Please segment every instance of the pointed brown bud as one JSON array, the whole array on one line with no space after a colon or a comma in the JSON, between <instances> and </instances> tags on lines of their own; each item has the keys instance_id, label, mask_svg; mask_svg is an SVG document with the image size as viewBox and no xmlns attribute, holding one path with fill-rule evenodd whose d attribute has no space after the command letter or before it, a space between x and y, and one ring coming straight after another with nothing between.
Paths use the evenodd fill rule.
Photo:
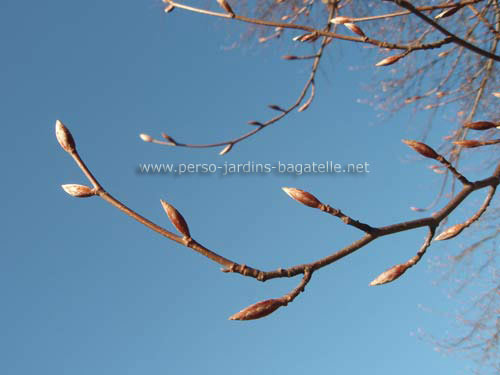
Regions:
<instances>
[{"instance_id":1,"label":"pointed brown bud","mask_svg":"<svg viewBox=\"0 0 500 375\"><path fill-rule=\"evenodd\" d=\"M433 165L429 167L434 173L438 174L442 174L446 173L446 170L436 165Z\"/></svg>"},{"instance_id":2,"label":"pointed brown bud","mask_svg":"<svg viewBox=\"0 0 500 375\"><path fill-rule=\"evenodd\" d=\"M309 108L310 104L311 106L312 101L312 97L310 97L298 110L298 112L302 112Z\"/></svg>"},{"instance_id":3,"label":"pointed brown bud","mask_svg":"<svg viewBox=\"0 0 500 375\"><path fill-rule=\"evenodd\" d=\"M399 264L397 265L392 267L385 271L381 274L368 285L373 286L374 286L383 284L391 282L395 280L401 276L409 267L407 265L403 264Z\"/></svg>"},{"instance_id":4,"label":"pointed brown bud","mask_svg":"<svg viewBox=\"0 0 500 375\"><path fill-rule=\"evenodd\" d=\"M233 145L231 142L230 144L226 145L219 153L219 155L223 155L227 153L232 149Z\"/></svg>"},{"instance_id":5,"label":"pointed brown bud","mask_svg":"<svg viewBox=\"0 0 500 375\"><path fill-rule=\"evenodd\" d=\"M381 60L374 65L376 66L386 66L391 65L395 63L405 56L405 54L400 54L396 55L390 56Z\"/></svg>"},{"instance_id":6,"label":"pointed brown bud","mask_svg":"<svg viewBox=\"0 0 500 375\"><path fill-rule=\"evenodd\" d=\"M302 42L312 42L316 41L319 37L319 34L315 33L310 33L302 36L299 40Z\"/></svg>"},{"instance_id":7,"label":"pointed brown bud","mask_svg":"<svg viewBox=\"0 0 500 375\"><path fill-rule=\"evenodd\" d=\"M175 6L171 4L167 5L164 9L164 12L167 13L168 13L172 12L175 8Z\"/></svg>"},{"instance_id":8,"label":"pointed brown bud","mask_svg":"<svg viewBox=\"0 0 500 375\"><path fill-rule=\"evenodd\" d=\"M249 320L258 319L266 316L270 314L282 306L285 305L285 301L282 299L268 299L270 300L261 301L250 306L249 306L235 314L230 317L229 320Z\"/></svg>"},{"instance_id":9,"label":"pointed brown bud","mask_svg":"<svg viewBox=\"0 0 500 375\"><path fill-rule=\"evenodd\" d=\"M406 103L404 104L409 104L415 102L415 101L420 99L423 97L419 96L414 96L406 98L404 102Z\"/></svg>"},{"instance_id":10,"label":"pointed brown bud","mask_svg":"<svg viewBox=\"0 0 500 375\"><path fill-rule=\"evenodd\" d=\"M485 121L479 121L477 122L473 122L465 124L463 126L470 129L477 130L486 130L499 127L500 125L500 124L496 124L491 122Z\"/></svg>"},{"instance_id":11,"label":"pointed brown bud","mask_svg":"<svg viewBox=\"0 0 500 375\"><path fill-rule=\"evenodd\" d=\"M299 189L286 187L282 187L282 190L287 194L293 199L307 206L314 208L319 208L322 204L316 197L309 193L305 191Z\"/></svg>"},{"instance_id":12,"label":"pointed brown bud","mask_svg":"<svg viewBox=\"0 0 500 375\"><path fill-rule=\"evenodd\" d=\"M161 133L161 136L169 142L173 144L173 145L177 145L177 142L171 137L165 133L163 133L165 132Z\"/></svg>"},{"instance_id":13,"label":"pointed brown bud","mask_svg":"<svg viewBox=\"0 0 500 375\"><path fill-rule=\"evenodd\" d=\"M461 7L459 6L455 6L457 7L454 7L446 9L434 17L435 20L439 19L449 17L456 13Z\"/></svg>"},{"instance_id":14,"label":"pointed brown bud","mask_svg":"<svg viewBox=\"0 0 500 375\"><path fill-rule=\"evenodd\" d=\"M80 198L94 196L95 194L95 190L89 187L84 185L74 184L64 184L66 185L61 185L61 186L67 194L71 195L71 196Z\"/></svg>"},{"instance_id":15,"label":"pointed brown bud","mask_svg":"<svg viewBox=\"0 0 500 375\"><path fill-rule=\"evenodd\" d=\"M145 142L152 142L153 140L153 138L149 135L142 133L139 135L141 139Z\"/></svg>"},{"instance_id":16,"label":"pointed brown bud","mask_svg":"<svg viewBox=\"0 0 500 375\"><path fill-rule=\"evenodd\" d=\"M191 237L189 229L187 223L183 217L173 206L162 200L160 200L163 207L168 217L172 224L176 227L178 231L186 237Z\"/></svg>"},{"instance_id":17,"label":"pointed brown bud","mask_svg":"<svg viewBox=\"0 0 500 375\"><path fill-rule=\"evenodd\" d=\"M438 235L434 240L434 241L438 241L447 240L455 237L462 232L463 229L465 229L465 225L463 224L458 224L448 228Z\"/></svg>"},{"instance_id":18,"label":"pointed brown bud","mask_svg":"<svg viewBox=\"0 0 500 375\"><path fill-rule=\"evenodd\" d=\"M413 211L418 212L424 212L427 210L422 208L412 206L409 208Z\"/></svg>"},{"instance_id":19,"label":"pointed brown bud","mask_svg":"<svg viewBox=\"0 0 500 375\"><path fill-rule=\"evenodd\" d=\"M402 140L402 142L409 146L411 148L415 151L426 157L430 158L435 159L439 156L432 148L421 142L416 141L412 140Z\"/></svg>"},{"instance_id":20,"label":"pointed brown bud","mask_svg":"<svg viewBox=\"0 0 500 375\"><path fill-rule=\"evenodd\" d=\"M249 121L248 124L250 125L259 126L263 126L263 124L261 122L257 121Z\"/></svg>"},{"instance_id":21,"label":"pointed brown bud","mask_svg":"<svg viewBox=\"0 0 500 375\"><path fill-rule=\"evenodd\" d=\"M61 146L65 151L70 153L75 151L75 143L73 138L69 130L65 127L63 123L58 120L56 122L55 129L56 137L58 141Z\"/></svg>"},{"instance_id":22,"label":"pointed brown bud","mask_svg":"<svg viewBox=\"0 0 500 375\"><path fill-rule=\"evenodd\" d=\"M287 60L295 60L299 59L299 57L294 55L284 55L283 54L282 59Z\"/></svg>"},{"instance_id":23,"label":"pointed brown bud","mask_svg":"<svg viewBox=\"0 0 500 375\"><path fill-rule=\"evenodd\" d=\"M461 140L463 141L458 141L452 142L456 145L466 148L473 148L478 147L484 145L484 143L476 140Z\"/></svg>"},{"instance_id":24,"label":"pointed brown bud","mask_svg":"<svg viewBox=\"0 0 500 375\"><path fill-rule=\"evenodd\" d=\"M268 106L271 109L278 111L285 112L285 110L279 106L277 105L272 104Z\"/></svg>"},{"instance_id":25,"label":"pointed brown bud","mask_svg":"<svg viewBox=\"0 0 500 375\"><path fill-rule=\"evenodd\" d=\"M352 23L353 21L353 19L349 17L342 16L338 16L338 17L331 18L329 22L335 24L339 24Z\"/></svg>"},{"instance_id":26,"label":"pointed brown bud","mask_svg":"<svg viewBox=\"0 0 500 375\"><path fill-rule=\"evenodd\" d=\"M360 27L353 23L344 23L344 26L348 28L348 29L354 33L363 37L366 37L365 33L364 33Z\"/></svg>"},{"instance_id":27,"label":"pointed brown bud","mask_svg":"<svg viewBox=\"0 0 500 375\"><path fill-rule=\"evenodd\" d=\"M234 17L235 15L235 14L232 9L228 2L225 0L217 0L218 4L228 13Z\"/></svg>"}]
</instances>

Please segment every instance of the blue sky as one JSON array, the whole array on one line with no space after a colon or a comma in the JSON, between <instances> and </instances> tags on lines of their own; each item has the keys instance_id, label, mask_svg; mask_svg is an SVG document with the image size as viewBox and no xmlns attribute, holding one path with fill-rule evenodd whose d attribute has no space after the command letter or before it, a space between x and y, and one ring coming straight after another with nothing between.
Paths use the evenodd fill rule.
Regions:
<instances>
[{"instance_id":1,"label":"blue sky","mask_svg":"<svg viewBox=\"0 0 500 375\"><path fill-rule=\"evenodd\" d=\"M250 322L227 321L228 316L259 300L282 296L296 286L300 279L275 280L264 283L219 271L220 266L148 230L97 198L76 200L63 193L60 184L88 182L69 156L61 150L54 136L54 120L60 119L71 129L83 158L107 190L146 217L174 231L158 201L163 198L175 206L189 222L193 238L230 259L266 270L308 262L327 255L357 239L361 234L336 219L295 203L280 190L283 185L301 188L362 221L377 226L421 217L408 206L426 206L433 198L440 179L399 140L421 135L417 115L411 123L407 112L380 124L373 109L355 100L371 95L361 88L373 79L369 67L376 63L349 44L327 56L319 71L317 98L307 112L292 115L220 157L217 149L197 150L164 147L141 142L139 132L158 136L163 130L181 142L207 143L236 137L248 129L248 120L264 120L273 114L266 106L272 103L285 106L294 100L308 75L309 63L281 61L280 55L301 52L285 42L259 47L247 41L234 49L243 26L180 11L165 16L160 1L50 1L34 4L3 0L0 11L3 58L0 62L3 178L3 235L0 268L2 374L11 375L44 374L137 374L250 373L379 374L465 373L470 362L456 356L448 357L435 351L432 344L419 338L420 330L439 336L454 328L449 315L460 305L446 298L445 291L432 284L439 276L425 259L394 284L372 288L367 284L382 271L409 258L417 251L426 233L422 230L383 238L339 262L314 274L308 288L291 305L264 319ZM330 160L337 163L370 163L370 173L359 174L294 176L290 175L147 175L136 172L140 163L310 163ZM430 257L455 250L459 243L432 246ZM348 69L355 65L367 70Z\"/></svg>"}]
</instances>

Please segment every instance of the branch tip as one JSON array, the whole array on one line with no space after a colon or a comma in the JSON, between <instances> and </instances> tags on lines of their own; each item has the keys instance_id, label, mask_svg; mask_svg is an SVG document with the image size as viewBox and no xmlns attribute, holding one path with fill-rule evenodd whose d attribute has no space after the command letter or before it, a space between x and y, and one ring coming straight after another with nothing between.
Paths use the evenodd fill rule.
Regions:
<instances>
[{"instance_id":1,"label":"branch tip","mask_svg":"<svg viewBox=\"0 0 500 375\"><path fill-rule=\"evenodd\" d=\"M287 187L282 187L282 190L293 199L300 203L313 208L319 208L323 205L322 204L315 196L307 192L300 189L293 188Z\"/></svg>"},{"instance_id":2,"label":"branch tip","mask_svg":"<svg viewBox=\"0 0 500 375\"><path fill-rule=\"evenodd\" d=\"M138 136L145 142L153 142L153 138L150 135L142 133Z\"/></svg>"},{"instance_id":3,"label":"branch tip","mask_svg":"<svg viewBox=\"0 0 500 375\"><path fill-rule=\"evenodd\" d=\"M55 129L56 137L59 143L64 150L69 153L73 153L76 149L75 141L74 140L71 133L66 127L60 120L56 120Z\"/></svg>"},{"instance_id":4,"label":"branch tip","mask_svg":"<svg viewBox=\"0 0 500 375\"><path fill-rule=\"evenodd\" d=\"M428 158L437 159L439 155L430 147L424 143L412 140L403 139L402 142L409 146L411 148L418 153Z\"/></svg>"},{"instance_id":5,"label":"branch tip","mask_svg":"<svg viewBox=\"0 0 500 375\"><path fill-rule=\"evenodd\" d=\"M249 306L228 318L231 320L252 320L261 318L266 316L270 314L276 310L280 307L286 305L286 301L282 298L277 299L271 299L259 302Z\"/></svg>"}]
</instances>

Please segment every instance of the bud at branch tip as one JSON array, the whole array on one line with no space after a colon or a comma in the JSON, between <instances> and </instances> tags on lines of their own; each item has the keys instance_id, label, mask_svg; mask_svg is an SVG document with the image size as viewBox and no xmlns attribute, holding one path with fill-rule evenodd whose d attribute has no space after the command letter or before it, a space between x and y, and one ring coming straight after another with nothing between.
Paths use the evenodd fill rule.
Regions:
<instances>
[{"instance_id":1,"label":"bud at branch tip","mask_svg":"<svg viewBox=\"0 0 500 375\"><path fill-rule=\"evenodd\" d=\"M432 148L421 142L416 141L412 140L407 140L405 139L401 141L417 152L425 157L435 159L439 157L439 156Z\"/></svg>"},{"instance_id":2,"label":"bud at branch tip","mask_svg":"<svg viewBox=\"0 0 500 375\"><path fill-rule=\"evenodd\" d=\"M305 191L299 189L286 187L282 187L282 190L293 199L307 206L314 208L320 208L322 204L315 196Z\"/></svg>"},{"instance_id":3,"label":"bud at branch tip","mask_svg":"<svg viewBox=\"0 0 500 375\"><path fill-rule=\"evenodd\" d=\"M56 137L58 141L61 146L65 151L70 153L75 151L75 142L70 132L61 121L57 120L55 125L55 129Z\"/></svg>"},{"instance_id":4,"label":"bud at branch tip","mask_svg":"<svg viewBox=\"0 0 500 375\"><path fill-rule=\"evenodd\" d=\"M252 320L261 318L266 316L270 314L285 304L285 300L280 298L281 299L271 299L259 302L247 307L235 314L230 317L229 320Z\"/></svg>"}]
</instances>

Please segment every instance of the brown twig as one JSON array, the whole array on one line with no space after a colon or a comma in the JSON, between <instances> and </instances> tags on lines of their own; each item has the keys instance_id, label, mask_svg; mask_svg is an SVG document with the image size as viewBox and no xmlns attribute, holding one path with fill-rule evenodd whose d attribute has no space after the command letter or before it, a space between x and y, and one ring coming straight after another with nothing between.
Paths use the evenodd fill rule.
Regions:
<instances>
[{"instance_id":1,"label":"brown twig","mask_svg":"<svg viewBox=\"0 0 500 375\"><path fill-rule=\"evenodd\" d=\"M500 162L491 177L464 185L462 189L447 205L430 217L398 223L381 227L372 227L356 224L346 216L332 210L332 214L344 218L353 225L364 231L369 230L363 237L331 255L307 264L298 265L285 269L279 268L272 271L264 271L234 262L205 247L192 239L184 219L179 220L175 214L169 216L176 226L184 234L182 238L152 222L126 206L107 192L93 175L79 155L70 132L61 122L57 121L56 126L56 136L63 149L70 154L76 163L94 187L96 195L147 227L169 239L194 250L202 255L223 266L223 271L236 273L255 278L260 281L266 281L274 278L291 277L301 274L305 275L303 281L286 299L259 305L259 312L267 311L263 306L276 309L280 306L292 301L309 281L310 274L358 250L379 237L422 227L429 227L431 239L437 225L457 207L474 191L487 187L491 187L490 195L493 196L494 190L500 183ZM315 197L308 193L301 191L297 194L290 194L293 198L310 207L319 208L321 204ZM429 239L417 254L417 258L409 261L407 269L415 264L421 257L427 248ZM484 203L482 208L482 212L486 210L488 204Z\"/></svg>"},{"instance_id":2,"label":"brown twig","mask_svg":"<svg viewBox=\"0 0 500 375\"><path fill-rule=\"evenodd\" d=\"M439 48L446 44L451 43L453 38L449 37L430 43L421 43L401 44L391 43L370 38L365 36L359 37L343 35L330 31L331 25L328 21L323 31L309 26L295 24L270 21L246 17L232 13L220 13L178 3L172 1L168 1L170 5L186 10L202 14L235 20L258 25L279 28L280 30L287 29L295 29L307 31L303 36L314 36L313 40L323 35L322 43L318 51L314 56L314 62L312 67L310 76L306 83L297 100L289 107L282 110L280 114L265 122L255 121L249 123L256 126L256 128L240 136L230 140L206 144L195 144L166 141L162 141L146 135L141 135L142 140L146 136L148 142L164 145L192 148L209 148L227 146L231 148L236 144L258 133L268 126L273 124L279 121L300 106L309 88L311 88L311 95L308 101L298 109L302 111L308 108L314 97L314 80L318 66L325 48L330 42L332 38L337 39L370 44L383 48L401 50L406 51L400 56L403 57L414 51ZM331 5L328 20L332 18L335 10L336 2Z\"/></svg>"}]
</instances>

